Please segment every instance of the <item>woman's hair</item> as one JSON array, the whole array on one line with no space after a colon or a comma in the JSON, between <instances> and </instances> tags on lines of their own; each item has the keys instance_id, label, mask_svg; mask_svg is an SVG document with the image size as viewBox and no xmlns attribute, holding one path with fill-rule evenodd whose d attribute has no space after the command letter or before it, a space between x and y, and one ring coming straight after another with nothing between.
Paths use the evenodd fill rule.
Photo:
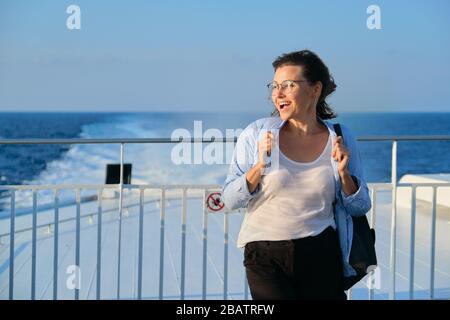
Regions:
<instances>
[{"instance_id":1,"label":"woman's hair","mask_svg":"<svg viewBox=\"0 0 450 320\"><path fill-rule=\"evenodd\" d=\"M317 105L316 110L317 117L324 119L331 119L336 117L337 115L332 109L326 101L326 98L335 91L337 86L327 67L319 57L317 54L309 50L303 50L282 54L272 64L275 71L280 67L289 65L294 66L302 66L303 70L303 75L311 86L319 81L322 83L322 88ZM280 114L276 108L272 112L271 116L277 116Z\"/></svg>"}]
</instances>

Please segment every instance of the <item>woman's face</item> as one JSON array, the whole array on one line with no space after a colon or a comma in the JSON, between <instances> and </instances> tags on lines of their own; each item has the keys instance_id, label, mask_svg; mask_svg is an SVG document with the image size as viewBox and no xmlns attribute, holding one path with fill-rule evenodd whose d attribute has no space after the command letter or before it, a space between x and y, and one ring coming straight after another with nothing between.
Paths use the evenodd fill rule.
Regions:
<instances>
[{"instance_id":1,"label":"woman's face","mask_svg":"<svg viewBox=\"0 0 450 320\"><path fill-rule=\"evenodd\" d=\"M320 81L314 85L310 85L303 76L303 70L302 66L285 65L278 68L275 72L273 82L280 84L284 81L288 80L303 81L301 82L293 82L290 92L286 92L287 90L279 89L272 93L272 100L278 111L282 120L286 120L291 118L295 118L300 115L304 115L309 113L316 114L316 105L320 95L321 85Z\"/></svg>"}]
</instances>

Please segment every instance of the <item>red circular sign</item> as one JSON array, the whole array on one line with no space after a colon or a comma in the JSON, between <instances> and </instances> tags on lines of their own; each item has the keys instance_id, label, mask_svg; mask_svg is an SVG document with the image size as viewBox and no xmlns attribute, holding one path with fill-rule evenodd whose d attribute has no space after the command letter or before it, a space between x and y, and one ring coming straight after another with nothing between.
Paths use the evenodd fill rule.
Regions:
<instances>
[{"instance_id":1,"label":"red circular sign","mask_svg":"<svg viewBox=\"0 0 450 320\"><path fill-rule=\"evenodd\" d=\"M217 192L213 193L211 193L207 198L206 204L209 210L216 212L219 211L224 208L224 204L221 199L221 193Z\"/></svg>"}]
</instances>

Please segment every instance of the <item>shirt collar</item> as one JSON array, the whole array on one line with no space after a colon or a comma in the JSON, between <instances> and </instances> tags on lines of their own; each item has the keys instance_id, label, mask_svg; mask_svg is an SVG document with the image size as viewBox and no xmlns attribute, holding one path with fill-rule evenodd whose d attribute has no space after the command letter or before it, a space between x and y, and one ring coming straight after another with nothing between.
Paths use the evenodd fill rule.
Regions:
<instances>
[{"instance_id":1,"label":"shirt collar","mask_svg":"<svg viewBox=\"0 0 450 320\"><path fill-rule=\"evenodd\" d=\"M327 126L327 127L330 131L330 127L327 122L326 122L322 119L318 117L317 119L320 121L318 122L320 122ZM279 124L278 129L280 129L285 125L288 120L284 120Z\"/></svg>"}]
</instances>

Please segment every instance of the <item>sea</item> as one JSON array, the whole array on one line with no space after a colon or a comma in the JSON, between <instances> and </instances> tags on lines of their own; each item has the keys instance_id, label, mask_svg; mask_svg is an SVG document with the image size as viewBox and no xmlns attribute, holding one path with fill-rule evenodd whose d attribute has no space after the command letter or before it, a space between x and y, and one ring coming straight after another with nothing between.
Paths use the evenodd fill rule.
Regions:
<instances>
[{"instance_id":1,"label":"sea","mask_svg":"<svg viewBox=\"0 0 450 320\"><path fill-rule=\"evenodd\" d=\"M267 112L246 113L183 112L150 112L146 113L0 113L0 139L29 139L40 138L44 139L71 138L170 138L174 136L194 137L194 133L208 139L209 135L228 137L238 133L254 120L270 116ZM116 144L50 145L0 145L0 185L8 185L37 184L42 185L65 184L105 184L106 164L120 162L120 146ZM209 161L201 155L210 153L212 147L205 143L200 150L193 147L189 152L183 151L184 163L175 163L171 160L174 153L175 144L125 144L125 163L132 163L132 184L223 184L227 173L233 146L222 145L214 150L214 154L223 152L216 158L224 161ZM354 131L356 137L376 135L450 135L450 113L341 113L332 121L344 124ZM397 173L399 178L406 174L443 173L450 173L450 141L405 141L398 143ZM368 142L362 141L358 143L363 164L365 177L368 182L391 182L391 142ZM40 196L40 202L51 202L52 194ZM18 197L18 206L27 199ZM5 191L0 194L5 200L8 196Z\"/></svg>"}]
</instances>

